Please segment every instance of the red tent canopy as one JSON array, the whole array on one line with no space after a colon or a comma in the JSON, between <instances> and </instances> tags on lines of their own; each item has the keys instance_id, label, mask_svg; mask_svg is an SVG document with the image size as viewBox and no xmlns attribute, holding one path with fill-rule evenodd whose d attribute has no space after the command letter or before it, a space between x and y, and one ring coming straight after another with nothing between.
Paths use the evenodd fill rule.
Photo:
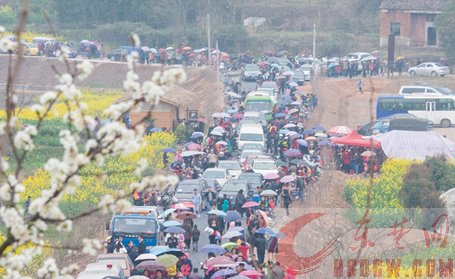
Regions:
<instances>
[{"instance_id":1,"label":"red tent canopy","mask_svg":"<svg viewBox=\"0 0 455 279\"><path fill-rule=\"evenodd\" d=\"M352 131L351 133L343 137L337 138L331 138L331 141L336 144L340 144L352 146L365 147L369 148L370 147L377 149L381 148L380 142L377 141L372 139L365 139L359 134L355 131Z\"/></svg>"}]
</instances>

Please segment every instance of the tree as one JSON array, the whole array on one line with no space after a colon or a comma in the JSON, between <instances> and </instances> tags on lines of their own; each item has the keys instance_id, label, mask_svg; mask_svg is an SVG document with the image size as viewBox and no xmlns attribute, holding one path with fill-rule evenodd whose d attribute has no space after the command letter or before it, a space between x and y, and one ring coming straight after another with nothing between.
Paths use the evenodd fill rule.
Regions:
<instances>
[{"instance_id":1,"label":"tree","mask_svg":"<svg viewBox=\"0 0 455 279\"><path fill-rule=\"evenodd\" d=\"M43 249L49 247L45 233L52 227L63 232L71 232L73 221L100 211L121 211L130 207L129 198L134 191L153 190L160 190L165 186L172 185L178 181L174 176L157 175L132 183L127 191L114 189L111 194L103 196L99 202L80 213L70 217L64 215L59 205L65 195L70 195L81 186L81 170L93 163L103 167L108 159L133 153L143 147L144 130L140 124L128 129L123 122L124 117L132 108L145 103L159 104L160 97L174 85L185 80L186 76L184 70L176 68L157 72L148 80L140 84L138 75L134 72L135 62L135 55L128 57L128 71L124 85L125 90L131 93L132 99L114 104L103 112L109 123L99 127L94 117L86 113L82 91L75 86L75 81L87 78L95 68L90 61L74 62L68 61L67 52L64 48L59 49L57 57L67 65L65 72L55 70L59 81L54 90L43 94L31 109L36 115L36 124L17 125L18 98L14 86L18 70L22 63L23 48L4 38L4 29L0 28L1 51L16 50L16 55L10 57L10 73L6 78L7 84L4 90L6 113L4 121L0 122L0 133L5 137L11 148L10 155L0 154L0 217L4 229L0 238L0 269L4 278L26 278L19 273L37 255L42 255ZM49 175L50 186L39 193L37 198L30 201L27 208L21 200L21 194L25 189L22 183L24 166L30 158L30 153L35 147L36 137L50 113L58 102L66 103L68 111L64 117L67 124L58 134L63 150L61 158L50 158L43 167ZM73 264L67 267L57 267L55 259L44 255L45 259L44 263L33 277L38 278L71 278L71 273L78 267ZM24 29L29 7L27 0L24 4L15 34L19 40ZM102 247L98 239L84 239L82 252L92 254ZM134 171L141 174L146 164L146 158L137 158L138 165ZM72 247L54 247L58 249L82 249L79 242ZM133 35L135 46L139 45L138 37ZM9 165L10 160L14 160L17 164Z\"/></svg>"},{"instance_id":2,"label":"tree","mask_svg":"<svg viewBox=\"0 0 455 279\"><path fill-rule=\"evenodd\" d=\"M455 1L448 1L448 6L443 10L441 14L436 17L435 21L440 40L445 51L448 60L451 64L455 63L455 28L452 27L455 26Z\"/></svg>"}]
</instances>

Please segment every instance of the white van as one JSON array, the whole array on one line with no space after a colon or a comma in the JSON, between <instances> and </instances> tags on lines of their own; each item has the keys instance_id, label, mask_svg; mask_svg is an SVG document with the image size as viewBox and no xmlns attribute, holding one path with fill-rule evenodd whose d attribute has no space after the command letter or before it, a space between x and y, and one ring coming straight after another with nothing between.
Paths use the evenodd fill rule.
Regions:
<instances>
[{"instance_id":1,"label":"white van","mask_svg":"<svg viewBox=\"0 0 455 279\"><path fill-rule=\"evenodd\" d=\"M242 150L244 144L249 143L260 144L263 150L264 148L264 140L265 140L263 128L262 128L261 124L257 123L246 123L241 126L239 137L238 146L239 150Z\"/></svg>"},{"instance_id":2,"label":"white van","mask_svg":"<svg viewBox=\"0 0 455 279\"><path fill-rule=\"evenodd\" d=\"M448 88L436 86L435 86L413 85L411 86L402 86L399 91L399 95L423 94L431 94L450 95L454 95L455 93L451 90Z\"/></svg>"},{"instance_id":3,"label":"white van","mask_svg":"<svg viewBox=\"0 0 455 279\"><path fill-rule=\"evenodd\" d=\"M77 279L100 279L108 277L122 278L120 279L126 278L123 272L123 271L118 265L109 263L91 263L86 266L86 267L85 271L81 272L77 277Z\"/></svg>"}]
</instances>

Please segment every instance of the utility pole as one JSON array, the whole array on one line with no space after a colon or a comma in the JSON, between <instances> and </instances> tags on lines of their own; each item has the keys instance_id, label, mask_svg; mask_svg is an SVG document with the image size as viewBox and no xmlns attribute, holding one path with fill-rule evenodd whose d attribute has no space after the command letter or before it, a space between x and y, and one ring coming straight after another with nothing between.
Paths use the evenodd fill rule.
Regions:
<instances>
[{"instance_id":1,"label":"utility pole","mask_svg":"<svg viewBox=\"0 0 455 279\"><path fill-rule=\"evenodd\" d=\"M216 62L217 78L219 82L220 80L220 72L219 65L220 67L219 61L220 63L219 58L219 51L220 53L219 49L218 42L216 39Z\"/></svg>"},{"instance_id":2,"label":"utility pole","mask_svg":"<svg viewBox=\"0 0 455 279\"><path fill-rule=\"evenodd\" d=\"M313 83L316 76L315 60L316 58L316 24L313 24L313 52L312 56L313 56L312 68L313 72L311 78L312 76L312 83Z\"/></svg>"},{"instance_id":3,"label":"utility pole","mask_svg":"<svg viewBox=\"0 0 455 279\"><path fill-rule=\"evenodd\" d=\"M210 16L211 15L207 14L207 35L208 45L207 56L208 66L212 65L211 64L211 46L210 29Z\"/></svg>"}]
</instances>

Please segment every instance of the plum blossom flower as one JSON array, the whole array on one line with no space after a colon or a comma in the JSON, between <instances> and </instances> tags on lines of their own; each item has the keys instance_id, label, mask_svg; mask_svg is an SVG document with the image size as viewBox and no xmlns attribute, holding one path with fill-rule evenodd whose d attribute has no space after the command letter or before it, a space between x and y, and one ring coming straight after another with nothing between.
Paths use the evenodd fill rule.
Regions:
<instances>
[{"instance_id":1,"label":"plum blossom flower","mask_svg":"<svg viewBox=\"0 0 455 279\"><path fill-rule=\"evenodd\" d=\"M92 72L94 68L94 64L87 60L85 60L77 64L78 74L78 79L83 80L87 78Z\"/></svg>"}]
</instances>

